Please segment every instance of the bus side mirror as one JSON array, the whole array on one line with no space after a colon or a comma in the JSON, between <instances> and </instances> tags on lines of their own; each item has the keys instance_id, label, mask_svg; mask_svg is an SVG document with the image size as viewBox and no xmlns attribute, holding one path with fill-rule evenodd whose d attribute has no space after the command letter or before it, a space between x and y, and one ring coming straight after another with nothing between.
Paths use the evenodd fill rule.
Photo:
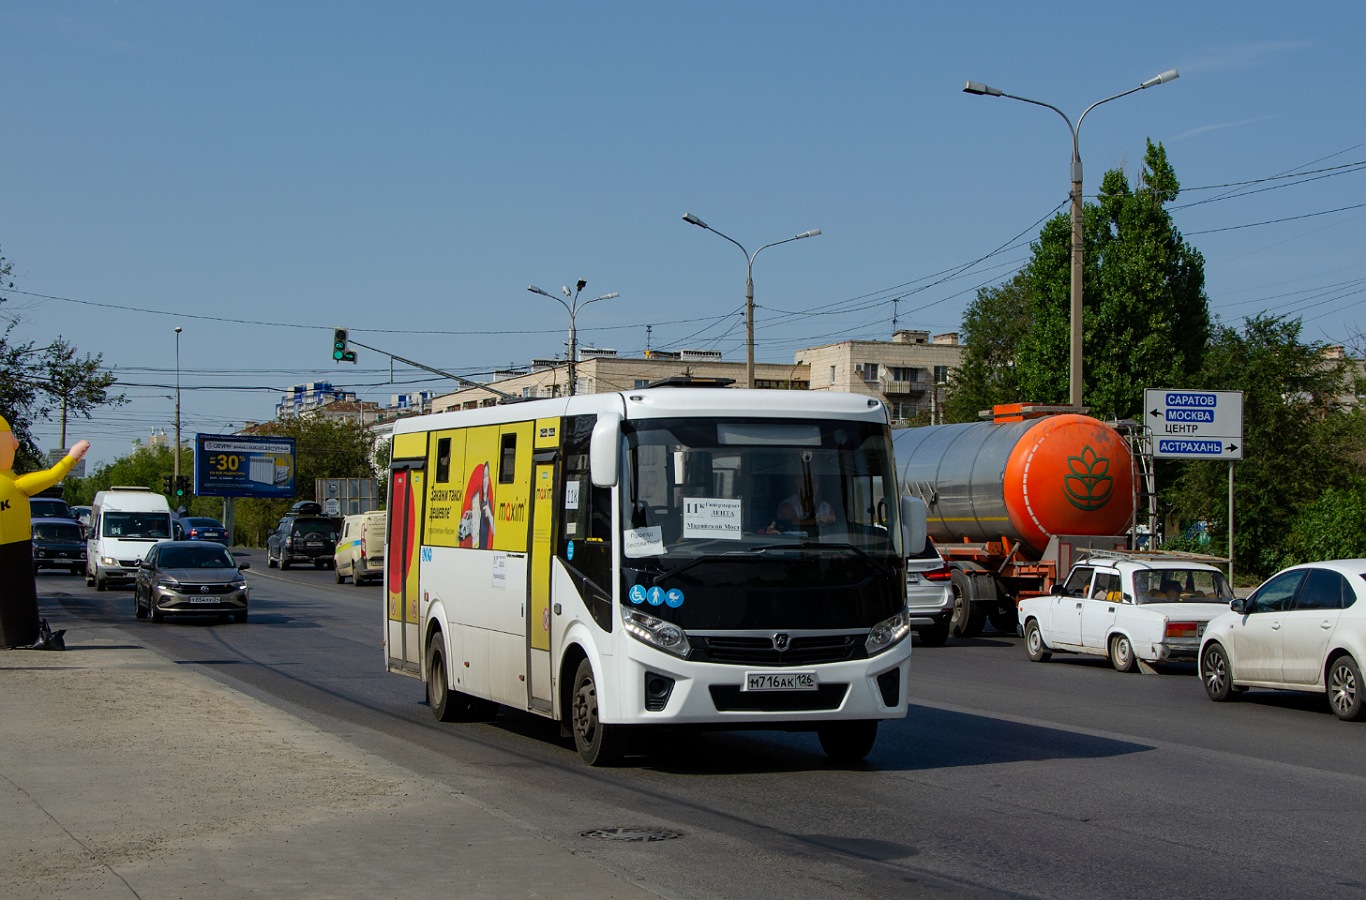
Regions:
<instances>
[{"instance_id":1,"label":"bus side mirror","mask_svg":"<svg viewBox=\"0 0 1366 900\"><path fill-rule=\"evenodd\" d=\"M620 413L612 411L599 414L591 436L590 449L590 464L591 480L596 487L609 488L617 484L620 453L621 425L622 418Z\"/></svg>"},{"instance_id":2,"label":"bus side mirror","mask_svg":"<svg viewBox=\"0 0 1366 900\"><path fill-rule=\"evenodd\" d=\"M906 556L917 556L923 552L927 538L927 507L922 499L908 495L902 495L900 505L903 552Z\"/></svg>"}]
</instances>

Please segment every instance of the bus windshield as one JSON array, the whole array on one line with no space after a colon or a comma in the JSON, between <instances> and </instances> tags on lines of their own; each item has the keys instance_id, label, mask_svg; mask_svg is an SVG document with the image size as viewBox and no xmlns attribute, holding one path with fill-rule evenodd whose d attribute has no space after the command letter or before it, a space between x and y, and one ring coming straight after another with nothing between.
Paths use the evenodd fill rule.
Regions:
<instances>
[{"instance_id":1,"label":"bus windshield","mask_svg":"<svg viewBox=\"0 0 1366 900\"><path fill-rule=\"evenodd\" d=\"M792 550L851 552L883 561L898 556L900 540L892 457L886 429L872 423L755 418L634 420L623 425L626 442L623 476L623 555L629 559L655 558L667 564L703 556L762 553Z\"/></svg>"}]
</instances>

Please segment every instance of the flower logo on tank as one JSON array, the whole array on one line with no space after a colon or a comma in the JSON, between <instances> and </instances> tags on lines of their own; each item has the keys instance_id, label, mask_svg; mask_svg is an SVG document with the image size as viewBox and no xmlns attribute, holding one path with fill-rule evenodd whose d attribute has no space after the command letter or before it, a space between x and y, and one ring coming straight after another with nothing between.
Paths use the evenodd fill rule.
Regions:
<instances>
[{"instance_id":1,"label":"flower logo on tank","mask_svg":"<svg viewBox=\"0 0 1366 900\"><path fill-rule=\"evenodd\" d=\"M1066 459L1070 473L1064 477L1064 491L1070 503L1082 511L1095 511L1104 507L1109 501L1113 492L1113 478L1108 474L1109 458L1099 456L1089 445L1084 447L1080 456L1071 456Z\"/></svg>"}]
</instances>

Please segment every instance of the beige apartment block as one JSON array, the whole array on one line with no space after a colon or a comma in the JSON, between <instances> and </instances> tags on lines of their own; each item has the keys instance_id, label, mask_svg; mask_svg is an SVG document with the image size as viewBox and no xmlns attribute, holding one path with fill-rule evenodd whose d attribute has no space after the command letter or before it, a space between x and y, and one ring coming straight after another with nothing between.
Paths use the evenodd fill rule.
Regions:
<instances>
[{"instance_id":1,"label":"beige apartment block","mask_svg":"<svg viewBox=\"0 0 1366 900\"><path fill-rule=\"evenodd\" d=\"M963 350L955 333L932 336L926 331L898 330L891 341L845 341L799 350L791 364L757 363L754 371L757 389L837 391L859 393L884 399L898 423L918 417L939 419L935 413L944 399L949 370L960 364ZM617 356L613 350L585 350L577 364L577 393L585 394L638 388L673 377L690 376L696 379L731 379L739 387L745 383L745 363L725 361L718 352L690 351L651 354L648 358ZM497 404L502 394L519 399L551 398L567 394L567 366L565 360L533 360L529 367L496 372L488 388L468 388L433 399L432 413Z\"/></svg>"},{"instance_id":2,"label":"beige apartment block","mask_svg":"<svg viewBox=\"0 0 1366 900\"><path fill-rule=\"evenodd\" d=\"M931 336L929 331L897 330L890 341L846 341L805 349L796 356L810 371L810 389L859 393L881 398L886 402L895 421L902 422L921 417L928 421L940 421L939 409L945 399L950 372L961 364L964 349L959 343L956 332Z\"/></svg>"}]
</instances>

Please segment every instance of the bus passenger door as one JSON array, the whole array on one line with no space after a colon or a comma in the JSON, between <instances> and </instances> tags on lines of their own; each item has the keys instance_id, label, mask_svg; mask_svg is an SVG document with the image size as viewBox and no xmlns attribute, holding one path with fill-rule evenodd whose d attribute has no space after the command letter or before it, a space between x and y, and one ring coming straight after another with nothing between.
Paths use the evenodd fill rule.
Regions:
<instances>
[{"instance_id":1,"label":"bus passenger door","mask_svg":"<svg viewBox=\"0 0 1366 900\"><path fill-rule=\"evenodd\" d=\"M388 670L421 677L422 649L419 633L418 555L420 551L420 521L425 487L422 467L401 463L392 470L389 495L388 527L385 556L386 629L385 640Z\"/></svg>"},{"instance_id":2,"label":"bus passenger door","mask_svg":"<svg viewBox=\"0 0 1366 900\"><path fill-rule=\"evenodd\" d=\"M559 450L552 444L557 443L558 419L538 420L536 448L532 462L531 534L526 632L527 636L528 708L549 712L553 707L553 660L551 652L551 586L555 540L555 501Z\"/></svg>"}]
</instances>

